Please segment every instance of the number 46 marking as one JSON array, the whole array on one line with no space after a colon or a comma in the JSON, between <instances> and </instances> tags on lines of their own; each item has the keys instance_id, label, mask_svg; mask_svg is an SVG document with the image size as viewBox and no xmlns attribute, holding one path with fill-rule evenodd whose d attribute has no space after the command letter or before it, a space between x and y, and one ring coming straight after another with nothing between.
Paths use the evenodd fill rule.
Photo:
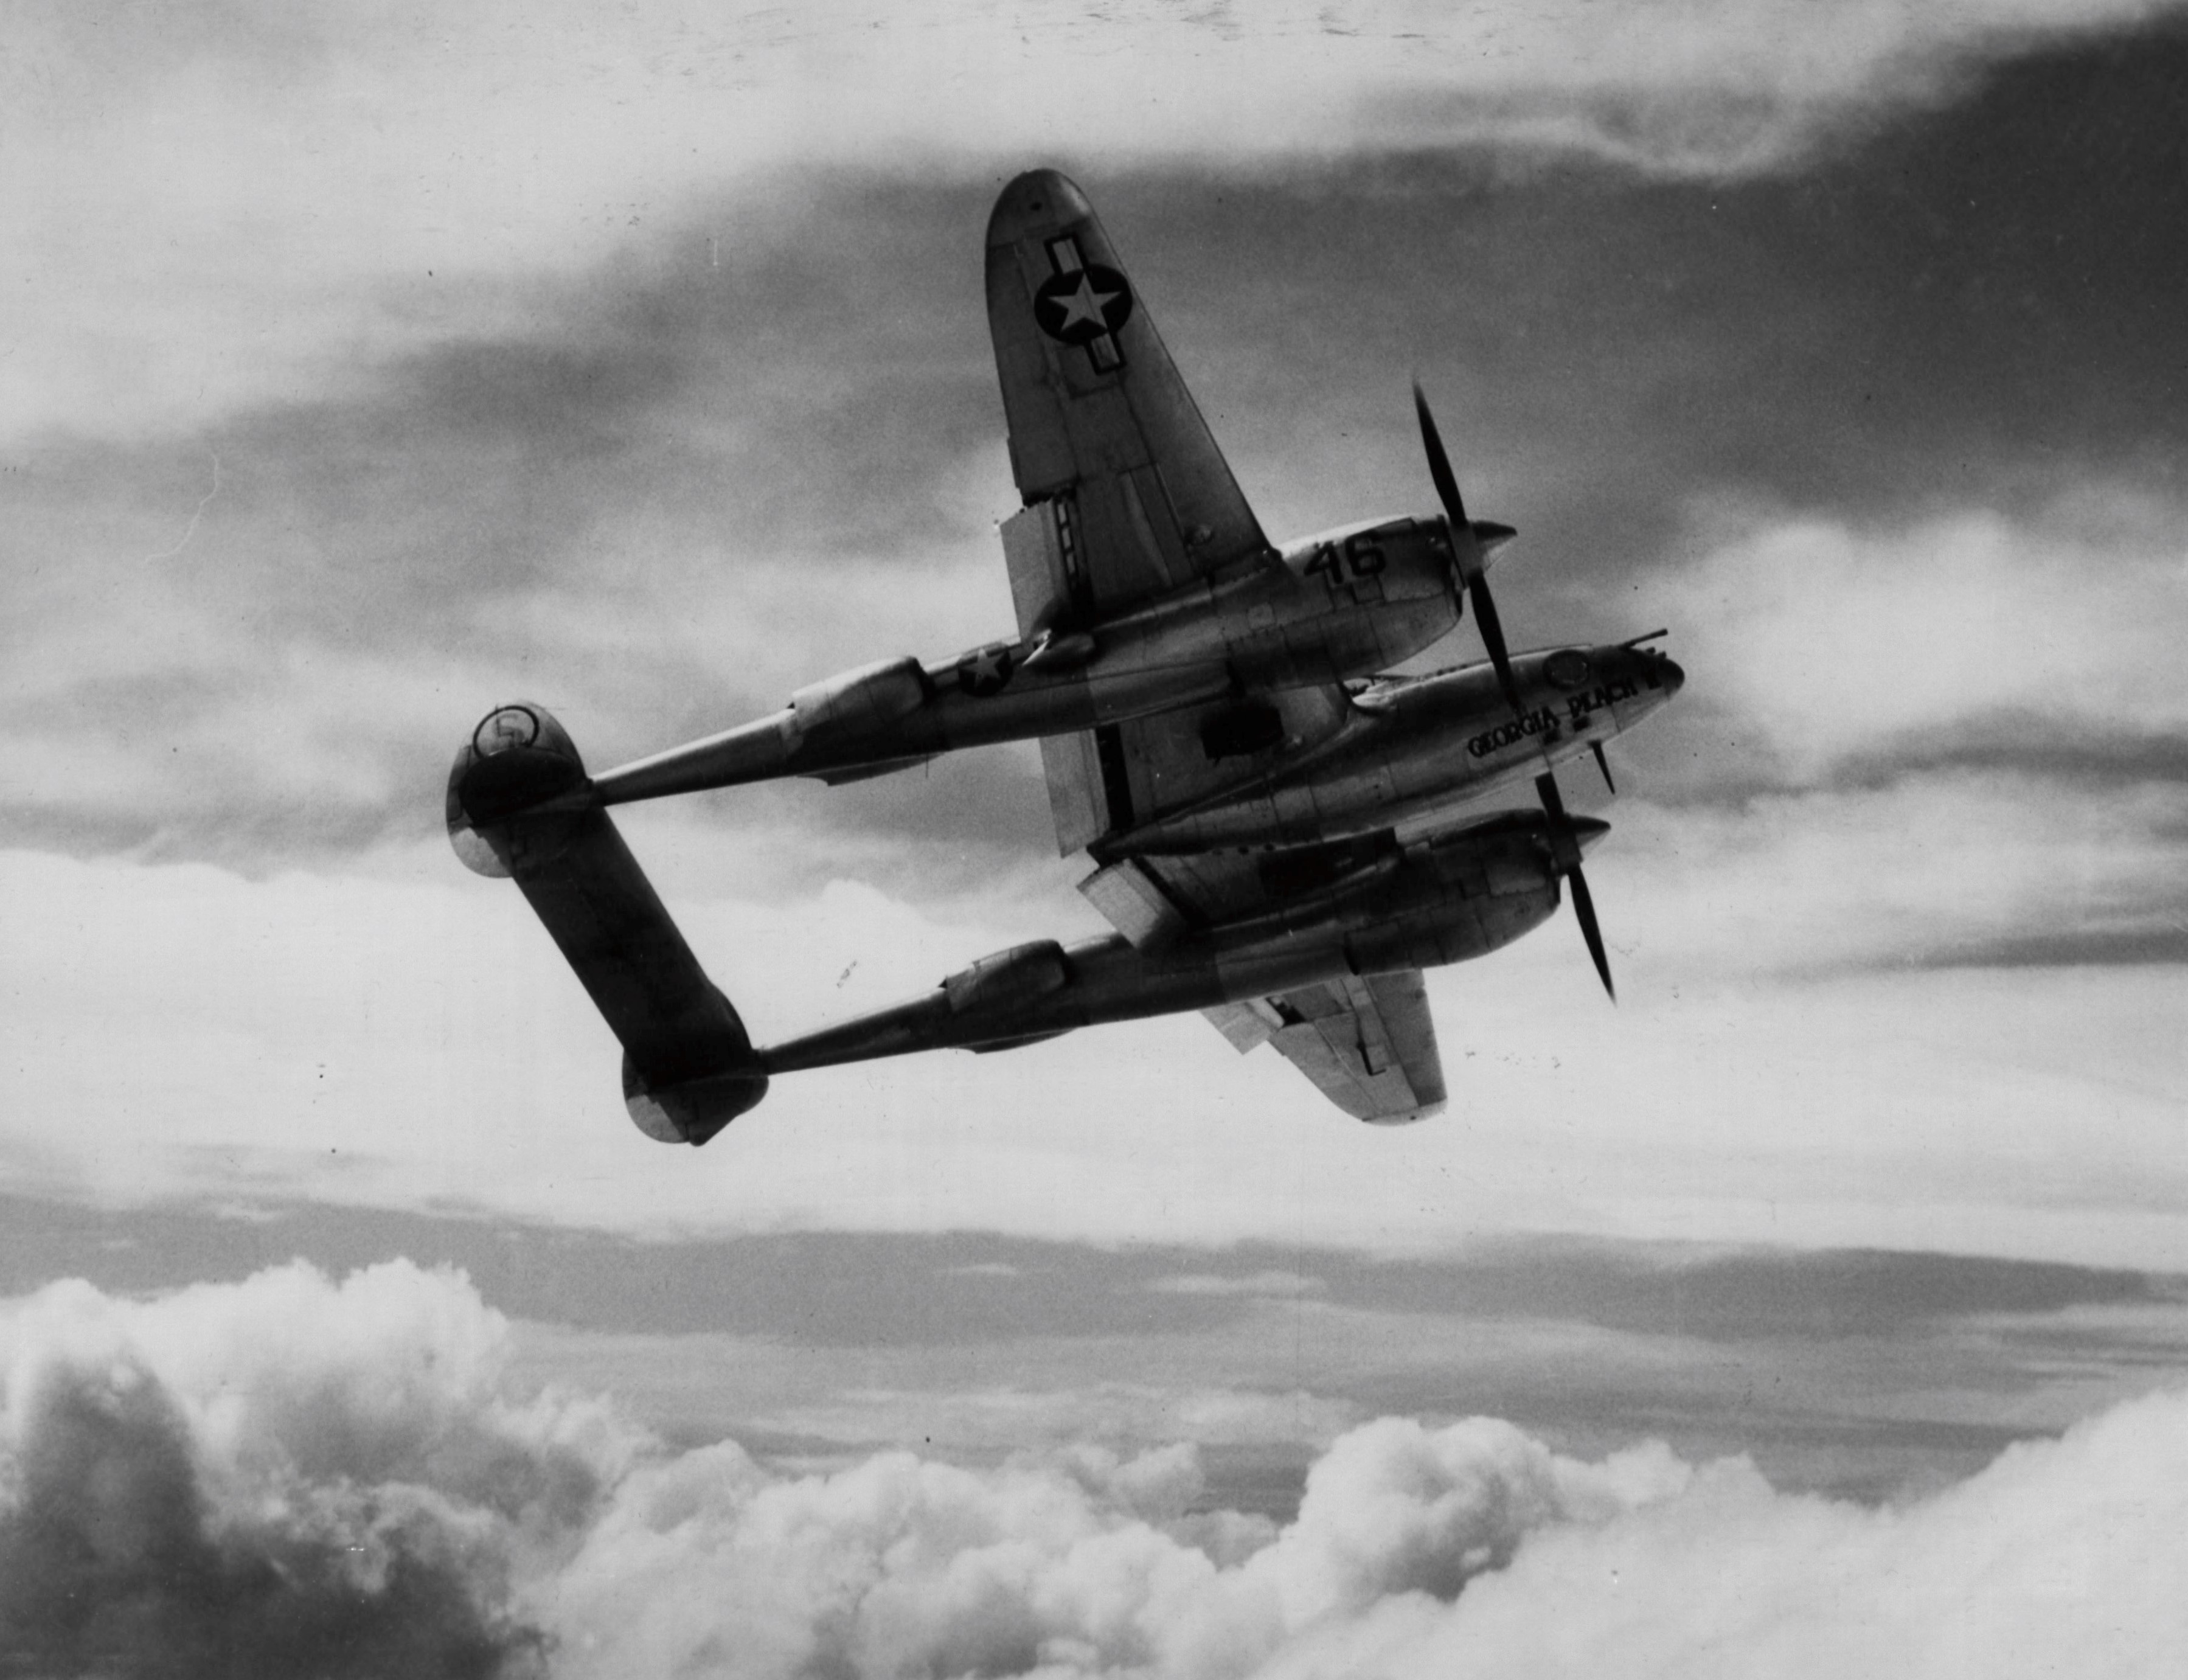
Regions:
<instances>
[{"instance_id":1,"label":"number 46 marking","mask_svg":"<svg viewBox=\"0 0 2188 1680\"><path fill-rule=\"evenodd\" d=\"M1313 557L1304 568L1304 575L1320 575L1332 592L1342 586L1347 572L1355 579L1379 575L1384 568L1385 556L1369 533L1359 533L1346 539L1341 558L1336 545L1327 542L1318 544Z\"/></svg>"}]
</instances>

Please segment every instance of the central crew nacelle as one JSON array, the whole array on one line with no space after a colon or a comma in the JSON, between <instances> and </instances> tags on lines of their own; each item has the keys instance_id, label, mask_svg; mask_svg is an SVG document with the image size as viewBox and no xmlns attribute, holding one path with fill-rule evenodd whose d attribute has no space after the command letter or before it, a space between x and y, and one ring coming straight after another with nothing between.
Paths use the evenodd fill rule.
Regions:
<instances>
[{"instance_id":1,"label":"central crew nacelle","mask_svg":"<svg viewBox=\"0 0 2188 1680\"><path fill-rule=\"evenodd\" d=\"M1094 848L1097 858L1196 852L1229 846L1300 843L1424 823L1508 790L1632 727L1676 695L1684 674L1672 660L1647 647L1622 644L1527 652L1511 659L1516 711L1488 665L1476 665L1416 677L1386 678L1359 688L1334 729L1312 741L1281 744L1243 760L1236 780L1182 808L1155 812L1124 833L1108 836Z\"/></svg>"},{"instance_id":2,"label":"central crew nacelle","mask_svg":"<svg viewBox=\"0 0 2188 1680\"><path fill-rule=\"evenodd\" d=\"M1362 521L1260 555L1088 626L1061 622L929 665L908 657L852 670L798 691L782 710L740 727L611 770L591 783L597 803L612 804L794 775L841 781L893 770L945 750L1069 733L1216 698L1239 687L1262 691L1332 683L1384 669L1430 646L1455 626L1461 612L1446 521L1433 517ZM1006 550L1053 538L1055 512L1038 504L1006 524Z\"/></svg>"}]
</instances>

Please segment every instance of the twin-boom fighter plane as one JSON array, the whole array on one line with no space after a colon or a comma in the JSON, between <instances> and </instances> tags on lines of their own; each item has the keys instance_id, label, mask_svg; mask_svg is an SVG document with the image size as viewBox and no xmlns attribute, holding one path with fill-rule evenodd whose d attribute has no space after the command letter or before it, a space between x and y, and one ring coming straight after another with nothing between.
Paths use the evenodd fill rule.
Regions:
<instances>
[{"instance_id":1,"label":"twin-boom fighter plane","mask_svg":"<svg viewBox=\"0 0 2188 1680\"><path fill-rule=\"evenodd\" d=\"M1486 580L1492 554L1513 530L1468 515L1424 397L1414 402L1441 515L1368 520L1282 545L1263 534L1091 205L1062 174L1038 170L1005 188L987 228L986 299L1021 509L1001 527L1018 632L947 661L888 660L811 685L765 718L593 776L544 708L513 702L490 712L459 752L447 791L447 824L460 857L479 873L514 878L623 1045L625 1102L639 1127L660 1141L702 1144L761 1100L775 1074L928 1049L1005 1050L1097 1023L1198 1009L1242 1051L1269 1041L1342 1110L1371 1122L1408 1121L1439 1109L1446 1090L1421 971L1488 954L1551 918L1569 882L1576 918L1606 989L1611 977L1581 860L1609 826L1565 810L1554 767L1602 745L1672 697L1684 677L1653 640L1508 653ZM1079 887L1116 931L1068 945L1044 940L988 956L913 1001L762 1049L701 967L610 819L616 804L795 775L837 782L888 773L963 747L1038 739L1060 848L1092 865ZM1384 674L1452 632L1470 605L1488 662L1418 677ZM1525 809L1495 809L1531 782Z\"/></svg>"}]
</instances>

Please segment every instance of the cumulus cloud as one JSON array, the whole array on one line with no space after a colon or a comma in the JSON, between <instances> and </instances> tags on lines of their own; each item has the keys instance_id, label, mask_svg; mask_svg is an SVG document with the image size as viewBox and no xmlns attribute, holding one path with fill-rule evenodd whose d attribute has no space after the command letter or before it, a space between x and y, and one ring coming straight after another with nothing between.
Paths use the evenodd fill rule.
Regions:
<instances>
[{"instance_id":1,"label":"cumulus cloud","mask_svg":"<svg viewBox=\"0 0 2188 1680\"><path fill-rule=\"evenodd\" d=\"M1508 1422L1381 1419L1345 1433L1313 1467L1293 1522L1204 1508L1193 1448L1063 1448L977 1469L892 1451L829 1475L784 1474L730 1441L673 1451L592 1399L511 1391L506 1325L460 1277L394 1262L336 1283L300 1265L139 1303L62 1283L0 1312L5 1430L0 1436L0 1643L43 1673L540 1676L1041 1675L1044 1680L1505 1673L1927 1674L2157 1674L2177 1655L2188 1620L2175 1587L2188 1506L2188 1398L2134 1401L2050 1441L2020 1445L1965 1484L1893 1510L1779 1495L1742 1459L1694 1466L1648 1443L1591 1463L1561 1456Z\"/></svg>"},{"instance_id":2,"label":"cumulus cloud","mask_svg":"<svg viewBox=\"0 0 2188 1680\"><path fill-rule=\"evenodd\" d=\"M0 1646L40 1673L206 1676L245 1672L459 1676L536 1672L544 1638L510 1609L510 1570L529 1540L580 1519L617 1468L617 1440L601 1407L544 1397L511 1406L493 1391L493 1367L505 1326L464 1288L398 1262L335 1284L302 1267L263 1274L239 1288L189 1289L149 1306L108 1298L82 1284L57 1284L0 1317L5 1374L4 1504L0 1504Z\"/></svg>"}]
</instances>

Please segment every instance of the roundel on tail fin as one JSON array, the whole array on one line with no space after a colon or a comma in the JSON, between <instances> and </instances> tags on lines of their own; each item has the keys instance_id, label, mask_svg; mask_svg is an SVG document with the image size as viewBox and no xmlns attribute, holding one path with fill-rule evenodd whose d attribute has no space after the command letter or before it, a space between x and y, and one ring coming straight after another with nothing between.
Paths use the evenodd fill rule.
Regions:
<instances>
[{"instance_id":1,"label":"roundel on tail fin","mask_svg":"<svg viewBox=\"0 0 2188 1680\"><path fill-rule=\"evenodd\" d=\"M1034 307L1036 319L1047 335L1067 344L1082 345L1120 330L1132 313L1133 298L1129 285L1120 272L1096 263L1052 274L1035 294Z\"/></svg>"}]
</instances>

